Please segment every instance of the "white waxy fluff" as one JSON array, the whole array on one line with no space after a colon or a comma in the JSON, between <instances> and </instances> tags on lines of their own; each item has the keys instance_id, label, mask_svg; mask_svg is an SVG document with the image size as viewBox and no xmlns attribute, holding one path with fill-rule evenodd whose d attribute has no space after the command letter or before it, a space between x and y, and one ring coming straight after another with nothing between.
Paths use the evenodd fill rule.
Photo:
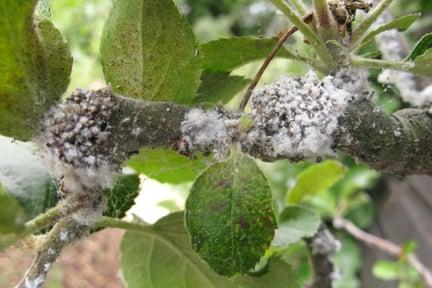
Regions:
<instances>
[{"instance_id":1,"label":"white waxy fluff","mask_svg":"<svg viewBox=\"0 0 432 288\"><path fill-rule=\"evenodd\" d=\"M248 133L253 137L248 137L249 145L259 142L263 143L261 149L265 154L272 158L283 157L294 159L314 158L327 155L332 153L333 136L338 126L338 119L351 101L371 97L372 93L368 90L367 74L360 70L351 70L345 69L340 71L334 76L328 76L321 80L311 71L304 78L297 77L283 76L273 83L265 86L254 95L253 102L253 108L252 112L255 122L255 129Z\"/></svg>"}]
</instances>

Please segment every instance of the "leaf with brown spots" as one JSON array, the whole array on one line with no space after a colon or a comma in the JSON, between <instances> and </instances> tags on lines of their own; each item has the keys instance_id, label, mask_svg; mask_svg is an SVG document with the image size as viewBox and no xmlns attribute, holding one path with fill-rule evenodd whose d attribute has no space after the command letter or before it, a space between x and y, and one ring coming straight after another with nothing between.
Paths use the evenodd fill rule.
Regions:
<instances>
[{"instance_id":1,"label":"leaf with brown spots","mask_svg":"<svg viewBox=\"0 0 432 288\"><path fill-rule=\"evenodd\" d=\"M210 266L213 270L222 275L229 276L246 273L254 267L269 246L273 238L276 224L272 203L271 191L266 179L257 166L254 160L247 156L235 152L228 160L212 165L199 176L195 182L186 203L186 225L192 241L192 247Z\"/></svg>"}]
</instances>

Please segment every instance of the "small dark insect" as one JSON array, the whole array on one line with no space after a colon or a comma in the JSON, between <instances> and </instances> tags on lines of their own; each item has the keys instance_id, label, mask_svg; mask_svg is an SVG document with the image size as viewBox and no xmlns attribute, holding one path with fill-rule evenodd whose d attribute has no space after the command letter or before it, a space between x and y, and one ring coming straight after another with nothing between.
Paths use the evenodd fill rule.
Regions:
<instances>
[{"instance_id":1,"label":"small dark insect","mask_svg":"<svg viewBox=\"0 0 432 288\"><path fill-rule=\"evenodd\" d=\"M63 175L59 178L60 186L59 184L58 194L60 198L60 199L64 199L68 196L69 192L65 189L65 185L63 181L62 180L64 179L64 175Z\"/></svg>"},{"instance_id":2,"label":"small dark insect","mask_svg":"<svg viewBox=\"0 0 432 288\"><path fill-rule=\"evenodd\" d=\"M190 150L189 145L189 143L185 140L187 139L182 139L176 142L172 145L172 148L180 154L186 156L190 157L192 153Z\"/></svg>"}]
</instances>

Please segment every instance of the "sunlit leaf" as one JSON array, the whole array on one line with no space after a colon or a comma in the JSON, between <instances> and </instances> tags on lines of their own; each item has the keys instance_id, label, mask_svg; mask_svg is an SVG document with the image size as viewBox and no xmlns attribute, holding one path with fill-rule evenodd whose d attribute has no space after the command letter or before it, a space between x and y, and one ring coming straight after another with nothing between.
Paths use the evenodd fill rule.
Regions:
<instances>
[{"instance_id":1,"label":"sunlit leaf","mask_svg":"<svg viewBox=\"0 0 432 288\"><path fill-rule=\"evenodd\" d=\"M296 185L292 188L287 195L287 203L297 203L301 201L304 196L310 195L317 194L326 190L333 186L336 182L342 178L346 172L346 169L339 161L329 160L309 167L303 171L298 175Z\"/></svg>"},{"instance_id":2,"label":"sunlit leaf","mask_svg":"<svg viewBox=\"0 0 432 288\"><path fill-rule=\"evenodd\" d=\"M129 97L151 100L159 100L174 101L184 103L191 103L200 82L201 71L200 54L192 29L186 19L180 14L172 0L129 0L127 1L115 1L112 10L104 28L101 44L101 56L106 81L112 85L114 91Z\"/></svg>"},{"instance_id":3,"label":"sunlit leaf","mask_svg":"<svg viewBox=\"0 0 432 288\"><path fill-rule=\"evenodd\" d=\"M387 280L394 280L399 278L399 264L396 262L384 260L382 260L376 262L373 267L372 270L373 275L380 279Z\"/></svg>"},{"instance_id":4,"label":"sunlit leaf","mask_svg":"<svg viewBox=\"0 0 432 288\"><path fill-rule=\"evenodd\" d=\"M201 49L203 54L203 68L208 71L229 72L238 67L253 61L266 58L275 46L278 40L277 38L266 38L238 37L237 38L221 39L209 42L201 45ZM276 55L279 57L288 58L294 58L294 56L286 49L282 47Z\"/></svg>"},{"instance_id":5,"label":"sunlit leaf","mask_svg":"<svg viewBox=\"0 0 432 288\"><path fill-rule=\"evenodd\" d=\"M283 210L279 216L278 227L276 231L272 246L286 246L294 243L305 237L310 237L314 235L317 231L320 225L321 221L317 214L311 210L307 208L299 206L288 206Z\"/></svg>"},{"instance_id":6,"label":"sunlit leaf","mask_svg":"<svg viewBox=\"0 0 432 288\"><path fill-rule=\"evenodd\" d=\"M125 164L134 169L137 173L141 173L160 182L177 184L194 180L199 173L211 164L212 160L203 156L198 153L192 158L181 155L171 149L155 148L157 149L147 148L142 148L139 153L126 162Z\"/></svg>"}]
</instances>

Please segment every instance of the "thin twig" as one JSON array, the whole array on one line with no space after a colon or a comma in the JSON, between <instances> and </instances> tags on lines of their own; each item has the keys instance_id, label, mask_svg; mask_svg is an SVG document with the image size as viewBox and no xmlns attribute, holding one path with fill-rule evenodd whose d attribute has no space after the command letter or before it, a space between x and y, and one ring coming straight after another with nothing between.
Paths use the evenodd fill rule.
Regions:
<instances>
[{"instance_id":1,"label":"thin twig","mask_svg":"<svg viewBox=\"0 0 432 288\"><path fill-rule=\"evenodd\" d=\"M276 45L271 52L267 57L258 71L256 75L250 84L239 106L239 110L242 111L244 110L251 96L253 91L257 85L265 71L277 53L289 37L297 31L298 31L298 28L294 26L286 31L282 37L279 40ZM303 21L306 23L310 23L313 19L313 15L314 14L310 13L303 17Z\"/></svg>"},{"instance_id":2,"label":"thin twig","mask_svg":"<svg viewBox=\"0 0 432 288\"><path fill-rule=\"evenodd\" d=\"M333 223L336 228L343 229L357 239L367 244L367 245L375 247L389 254L400 258L403 254L403 249L399 246L387 240L383 239L371 234L364 231L360 229L351 222L345 219L339 217L334 219ZM411 254L405 256L408 262L422 277L427 287L432 288L432 272L425 266L420 262L418 258L415 254L411 253Z\"/></svg>"},{"instance_id":3,"label":"thin twig","mask_svg":"<svg viewBox=\"0 0 432 288\"><path fill-rule=\"evenodd\" d=\"M324 224L322 224L317 233L312 237L306 239L307 248L308 248L311 260L313 272L313 277L310 283L305 286L307 288L331 288L336 274L336 269L332 259L334 254L340 249L340 242L335 238Z\"/></svg>"},{"instance_id":4,"label":"thin twig","mask_svg":"<svg viewBox=\"0 0 432 288\"><path fill-rule=\"evenodd\" d=\"M58 221L62 218L70 215L77 211L81 207L77 206L71 206L61 201L57 206L53 207L29 221L25 224L23 230L16 234L5 235L0 242L0 250L4 249L15 243L21 239L25 238L32 234L53 224Z\"/></svg>"}]
</instances>

